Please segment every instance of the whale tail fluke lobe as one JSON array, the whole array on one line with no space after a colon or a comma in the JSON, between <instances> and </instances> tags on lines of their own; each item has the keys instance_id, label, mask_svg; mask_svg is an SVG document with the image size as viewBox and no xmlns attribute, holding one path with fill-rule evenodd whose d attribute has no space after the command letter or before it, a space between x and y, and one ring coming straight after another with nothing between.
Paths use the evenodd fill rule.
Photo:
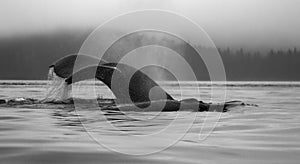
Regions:
<instances>
[{"instance_id":1,"label":"whale tail fluke lobe","mask_svg":"<svg viewBox=\"0 0 300 164\"><path fill-rule=\"evenodd\" d=\"M101 60L98 58L91 56L81 54L77 54L75 53L66 56L58 60L49 66L49 68L53 68L56 75L62 78L66 78L70 76L74 72L85 67L91 66L93 65L97 65L105 63L105 61ZM76 63L76 68L75 66Z\"/></svg>"}]
</instances>

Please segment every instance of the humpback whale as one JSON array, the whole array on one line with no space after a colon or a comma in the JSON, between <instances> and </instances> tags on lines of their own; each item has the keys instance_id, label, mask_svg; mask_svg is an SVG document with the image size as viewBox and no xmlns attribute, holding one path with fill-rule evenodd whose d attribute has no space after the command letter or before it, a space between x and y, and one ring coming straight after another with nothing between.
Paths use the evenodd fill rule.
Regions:
<instances>
[{"instance_id":1,"label":"humpback whale","mask_svg":"<svg viewBox=\"0 0 300 164\"><path fill-rule=\"evenodd\" d=\"M170 100L174 99L165 91L153 80L141 71L134 68L128 65L120 63L105 63L104 61L94 57L85 55L72 54L67 56L60 59L49 66L49 68L53 70L56 75L64 79L68 85L79 81L96 78L101 81L110 88L113 93L120 103L128 103L132 102L137 103L150 101L149 93L151 89L152 96L151 100L161 100L165 99ZM77 67L84 67L73 74L73 71L76 60L80 60L80 62L76 62L80 66ZM123 87L126 83L130 85L127 87ZM114 86L112 86L112 80L114 80ZM131 100L129 100L129 95ZM114 79L111 78L114 77Z\"/></svg>"},{"instance_id":2,"label":"humpback whale","mask_svg":"<svg viewBox=\"0 0 300 164\"><path fill-rule=\"evenodd\" d=\"M176 100L170 95L153 80L141 71L128 65L121 63L107 63L97 58L85 55L72 54L57 61L50 66L58 76L65 79L65 83L68 85L84 80L91 79L97 79L101 81L110 88L117 99L117 102L121 104L127 104L122 106L106 108L112 110L129 110L136 106L142 109L145 108L152 111L158 110L165 111L193 110L194 111L215 111L226 112L231 107L243 105L248 105L238 101L234 101L218 104L206 103L193 99L185 99L180 101ZM73 72L75 61L79 58L86 62L83 68ZM163 105L163 109L157 108ZM129 86L125 86L124 84L129 84ZM148 108L150 105L151 109Z\"/></svg>"}]
</instances>

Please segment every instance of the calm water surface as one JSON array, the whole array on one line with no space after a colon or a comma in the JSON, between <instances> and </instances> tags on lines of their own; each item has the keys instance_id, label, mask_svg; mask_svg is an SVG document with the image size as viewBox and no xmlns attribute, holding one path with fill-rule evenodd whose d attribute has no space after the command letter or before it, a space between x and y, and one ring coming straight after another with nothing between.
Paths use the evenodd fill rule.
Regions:
<instances>
[{"instance_id":1,"label":"calm water surface","mask_svg":"<svg viewBox=\"0 0 300 164\"><path fill-rule=\"evenodd\" d=\"M62 105L24 106L0 107L0 163L217 163L300 163L300 83L296 82L228 82L226 94L226 100L240 100L250 103L258 104L260 107L243 107L233 108L230 112L221 114L213 112L205 113L181 112L179 116L177 112L160 114L148 112L130 112L125 115L107 112L102 112L90 106L82 107L74 111L70 106ZM0 81L0 99L20 97L28 97L42 99L45 93L46 87L46 81ZM208 82L201 82L199 87L193 82L186 82L181 89L185 91L181 96L179 88L172 83L166 83L162 86L177 99L193 97L198 98L197 88L200 88L201 100L210 102L210 88ZM139 136L149 136L160 131L173 124L177 125L169 130L167 134L155 137L150 141L143 140L133 141L125 137L134 135ZM175 141L173 145L161 151L161 147L173 140L185 130L185 122L189 122L194 119L192 126L183 137ZM103 98L113 98L112 94L105 86L99 85L96 92ZM218 97L222 94L221 85L215 84L216 89L215 102L221 101ZM86 99L91 92L86 88L82 93L76 94ZM141 154L154 151L157 153L136 156L121 154L126 153ZM104 146L96 142L102 139L106 142ZM177 119L177 124L171 121ZM202 137L208 134L206 138Z\"/></svg>"}]
</instances>

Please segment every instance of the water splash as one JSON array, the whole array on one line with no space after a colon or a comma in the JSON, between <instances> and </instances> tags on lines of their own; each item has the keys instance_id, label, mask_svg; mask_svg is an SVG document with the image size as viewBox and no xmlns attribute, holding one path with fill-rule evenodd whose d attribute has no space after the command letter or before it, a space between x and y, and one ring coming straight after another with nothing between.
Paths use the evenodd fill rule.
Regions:
<instances>
[{"instance_id":1,"label":"water splash","mask_svg":"<svg viewBox=\"0 0 300 164\"><path fill-rule=\"evenodd\" d=\"M42 101L44 102L63 101L69 99L71 94L71 85L67 85L64 78L62 78L56 75L55 71L54 73L54 68L50 68L48 74L48 80L47 89L45 97Z\"/></svg>"}]
</instances>

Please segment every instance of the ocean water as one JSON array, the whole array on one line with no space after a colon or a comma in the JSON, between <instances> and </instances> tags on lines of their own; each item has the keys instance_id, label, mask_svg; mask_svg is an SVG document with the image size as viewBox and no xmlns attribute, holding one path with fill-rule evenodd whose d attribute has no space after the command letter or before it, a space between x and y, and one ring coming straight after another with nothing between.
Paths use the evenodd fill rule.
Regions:
<instances>
[{"instance_id":1,"label":"ocean water","mask_svg":"<svg viewBox=\"0 0 300 164\"><path fill-rule=\"evenodd\" d=\"M299 163L300 156L300 82L227 82L225 93L223 83L197 82L184 82L180 88L175 83L169 82L161 84L169 93L177 99L189 98L193 97L208 102L217 102L233 100L239 100L252 104L257 104L259 107L236 107L226 113L210 112L197 113L193 112L171 112L167 113L149 112L130 112L123 114L112 112L104 112L89 104L80 104L75 108L66 104L22 105L0 106L0 163L77 163L217 163ZM47 88L47 81L0 81L0 99L7 99L21 97L43 99ZM88 100L95 91L97 97L108 98L113 98L113 94L103 85L97 84L96 91L87 84L82 90L77 90L75 96ZM212 87L215 94L211 95Z\"/></svg>"}]
</instances>

